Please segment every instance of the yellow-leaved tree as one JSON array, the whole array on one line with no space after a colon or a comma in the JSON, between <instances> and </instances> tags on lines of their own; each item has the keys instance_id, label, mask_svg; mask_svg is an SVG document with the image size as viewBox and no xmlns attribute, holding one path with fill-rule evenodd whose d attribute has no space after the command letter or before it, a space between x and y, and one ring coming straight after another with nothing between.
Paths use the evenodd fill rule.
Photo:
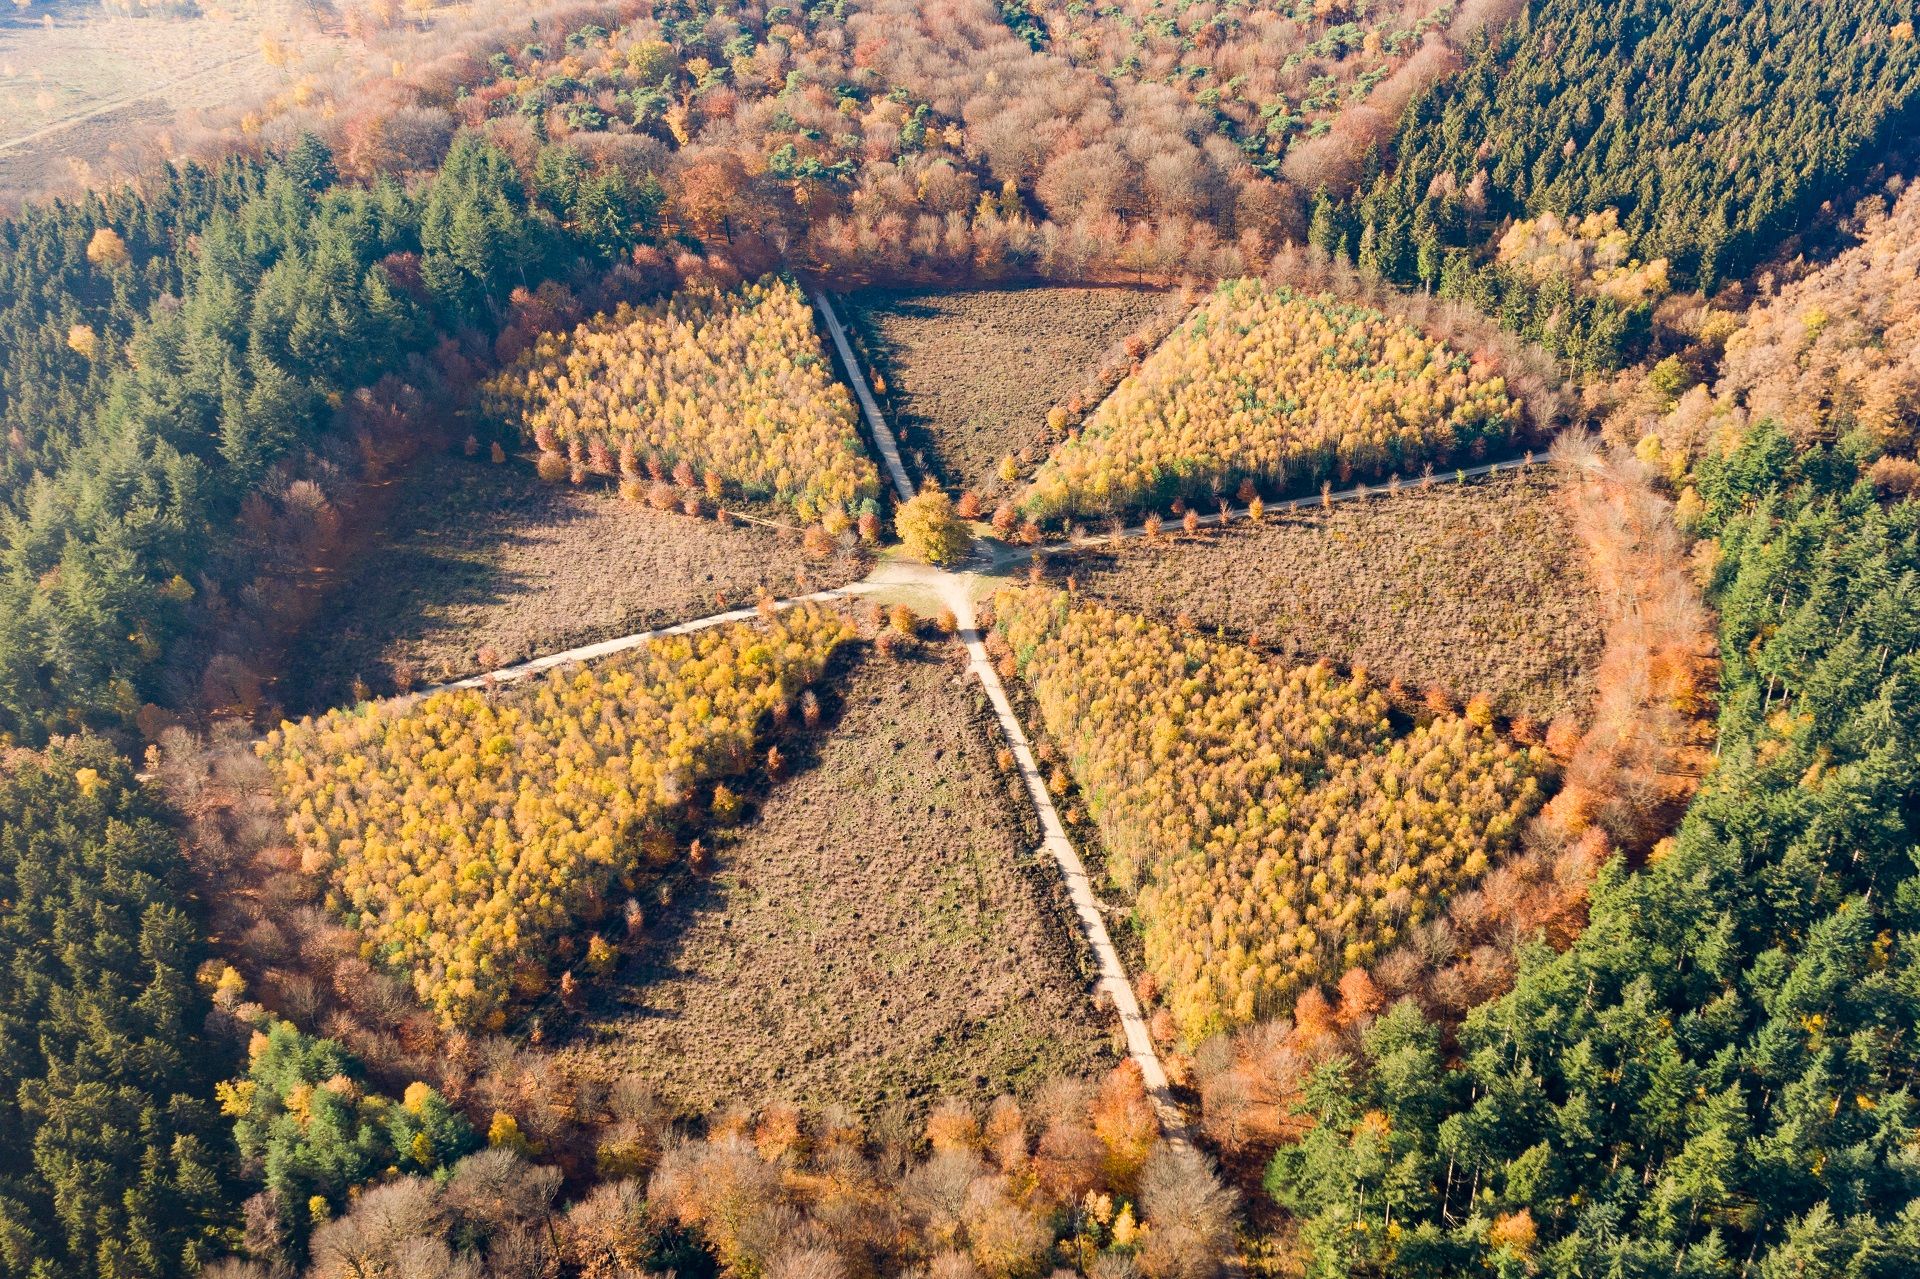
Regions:
<instances>
[{"instance_id":1,"label":"yellow-leaved tree","mask_svg":"<svg viewBox=\"0 0 1920 1279\"><path fill-rule=\"evenodd\" d=\"M1154 507L1178 498L1204 499L1234 492L1246 480L1273 487L1315 487L1325 480L1408 474L1510 441L1521 422L1520 406L1508 395L1502 377L1400 320L1326 294L1310 296L1250 278L1225 281L1091 414L1083 430L1057 445L1020 500L1021 514L1037 521Z\"/></svg>"},{"instance_id":2,"label":"yellow-leaved tree","mask_svg":"<svg viewBox=\"0 0 1920 1279\"><path fill-rule=\"evenodd\" d=\"M564 476L569 466L639 473L718 496L730 490L787 505L803 520L855 521L878 492L878 473L862 447L849 394L832 374L803 291L788 277L770 276L729 291L698 285L646 306L624 306L581 323L569 334L547 333L483 389L487 412L516 426L541 449L548 470Z\"/></svg>"},{"instance_id":3,"label":"yellow-leaved tree","mask_svg":"<svg viewBox=\"0 0 1920 1279\"><path fill-rule=\"evenodd\" d=\"M329 903L362 931L380 960L411 977L418 994L452 1026L498 1025L511 997L543 990L549 946L577 919L600 919L611 887L650 855L671 854L670 823L700 799L701 788L749 768L758 735L774 711L819 677L834 649L853 632L844 617L807 605L758 622L662 638L604 664L561 669L505 691L455 690L338 710L280 727L260 743L306 871L327 878Z\"/></svg>"},{"instance_id":4,"label":"yellow-leaved tree","mask_svg":"<svg viewBox=\"0 0 1920 1279\"><path fill-rule=\"evenodd\" d=\"M1522 824L1543 802L1549 756L1503 738L1489 720L1449 713L1402 733L1389 718L1386 698L1363 674L1341 675L1326 663L1288 668L1239 645L1209 640L1037 586L998 594L996 620L1102 834L1115 880L1139 893L1148 969L1163 987L1177 1026L1189 1040L1284 1011L1296 993L1368 961L1517 844Z\"/></svg>"}]
</instances>

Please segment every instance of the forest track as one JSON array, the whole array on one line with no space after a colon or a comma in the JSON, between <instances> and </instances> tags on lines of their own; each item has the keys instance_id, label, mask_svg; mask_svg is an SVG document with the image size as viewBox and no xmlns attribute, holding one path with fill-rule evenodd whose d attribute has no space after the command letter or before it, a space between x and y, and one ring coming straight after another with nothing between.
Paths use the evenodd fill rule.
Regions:
<instances>
[{"instance_id":1,"label":"forest track","mask_svg":"<svg viewBox=\"0 0 1920 1279\"><path fill-rule=\"evenodd\" d=\"M845 328L828 294L816 285L811 291L815 304L825 323L846 375L853 387L867 425L901 502L910 501L916 493L903 465L896 436L887 422L848 341Z\"/></svg>"}]
</instances>

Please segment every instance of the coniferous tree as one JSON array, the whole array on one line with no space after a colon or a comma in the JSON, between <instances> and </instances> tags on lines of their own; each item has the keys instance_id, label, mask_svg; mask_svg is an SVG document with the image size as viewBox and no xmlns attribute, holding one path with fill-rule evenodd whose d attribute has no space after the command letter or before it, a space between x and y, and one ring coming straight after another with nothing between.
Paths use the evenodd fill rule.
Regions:
<instances>
[{"instance_id":1,"label":"coniferous tree","mask_svg":"<svg viewBox=\"0 0 1920 1279\"><path fill-rule=\"evenodd\" d=\"M189 1275L235 1241L231 1142L210 1105L216 1052L201 1038L209 1003L193 978L202 946L184 906L176 842L124 760L98 739L65 739L38 756L16 751L0 770L0 1037L0 1275L21 1279L143 1279Z\"/></svg>"},{"instance_id":2,"label":"coniferous tree","mask_svg":"<svg viewBox=\"0 0 1920 1279\"><path fill-rule=\"evenodd\" d=\"M1455 1275L1525 1263L1556 1273L1605 1272L1903 1275L1920 1265L1920 1168L1910 1156L1920 1051L1910 1030L1920 1016L1920 878L1913 859L1920 819L1920 504L1881 505L1857 477L1865 450L1854 439L1798 454L1770 423L1698 468L1704 527L1720 543L1712 593L1720 609L1724 681L1718 762L1672 844L1642 873L1612 865L1595 886L1588 931L1563 955L1534 955L1510 994L1471 1013L1461 1033L1462 1065L1410 1104L1395 1094L1396 1066L1384 1050L1336 1071L1343 1088L1322 1087L1304 1106L1321 1126L1304 1145L1275 1159L1269 1186L1305 1218L1319 1273ZM1388 1231L1389 1176L1375 1156L1374 1128L1393 1133L1421 1159L1425 1207L1400 1207Z\"/></svg>"}]
</instances>

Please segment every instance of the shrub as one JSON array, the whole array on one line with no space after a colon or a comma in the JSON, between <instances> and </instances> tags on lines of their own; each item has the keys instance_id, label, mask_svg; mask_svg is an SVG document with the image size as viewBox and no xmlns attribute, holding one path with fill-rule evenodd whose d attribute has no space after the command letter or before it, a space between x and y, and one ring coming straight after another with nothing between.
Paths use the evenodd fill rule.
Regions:
<instances>
[{"instance_id":1,"label":"shrub","mask_svg":"<svg viewBox=\"0 0 1920 1279\"><path fill-rule=\"evenodd\" d=\"M1175 1021L1188 1040L1277 1012L1301 989L1365 962L1516 844L1521 826L1542 801L1546 751L1513 746L1485 725L1451 713L1397 737L1383 695L1362 673L1341 678L1326 664L1287 669L1238 646L1203 639L1042 588L1002 591L994 609L1050 736L1058 742L1104 840L1115 879L1138 892L1148 971L1163 985Z\"/></svg>"},{"instance_id":2,"label":"shrub","mask_svg":"<svg viewBox=\"0 0 1920 1279\"><path fill-rule=\"evenodd\" d=\"M878 472L862 450L848 393L830 375L804 294L791 280L771 276L728 292L700 285L645 307L626 306L586 321L568 334L546 334L485 388L488 412L518 425L527 436L574 447L584 439L595 457L619 456L623 473L636 453L660 464L652 478L663 482L670 470L682 487L692 487L698 471L714 486L736 485L748 495L788 504L805 521L837 508L850 513L878 492Z\"/></svg>"},{"instance_id":3,"label":"shrub","mask_svg":"<svg viewBox=\"0 0 1920 1279\"><path fill-rule=\"evenodd\" d=\"M1041 520L1150 506L1223 492L1250 478L1279 487L1290 479L1403 471L1512 435L1521 418L1502 380L1410 326L1374 310L1247 279L1227 281L1090 416L1083 432L1056 447L1020 500L1024 515Z\"/></svg>"},{"instance_id":4,"label":"shrub","mask_svg":"<svg viewBox=\"0 0 1920 1279\"><path fill-rule=\"evenodd\" d=\"M494 697L477 690L450 690L414 703L373 704L281 726L261 744L306 871L327 876L330 902L364 933L380 958L411 977L420 996L456 1026L498 1021L517 978L541 974L547 944L576 917L598 917L614 882L638 867L644 842L658 848L696 786L746 769L760 724L771 709L814 680L851 627L833 612L804 606L761 624L742 624L659 640L602 666L561 671Z\"/></svg>"}]
</instances>

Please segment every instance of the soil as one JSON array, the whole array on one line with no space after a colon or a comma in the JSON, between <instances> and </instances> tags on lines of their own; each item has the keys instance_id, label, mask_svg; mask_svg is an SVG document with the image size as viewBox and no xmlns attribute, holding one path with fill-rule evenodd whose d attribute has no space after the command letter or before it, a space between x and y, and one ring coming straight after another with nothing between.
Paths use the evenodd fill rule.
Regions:
<instances>
[{"instance_id":1,"label":"soil","mask_svg":"<svg viewBox=\"0 0 1920 1279\"><path fill-rule=\"evenodd\" d=\"M848 309L868 363L884 377L888 413L910 466L954 490L976 489L990 504L1017 489L1047 453L1047 410L1079 393L1088 412L1130 367L1125 338L1140 332L1151 346L1182 311L1177 294L1113 287L1087 288L1034 287L954 292L874 288L850 295ZM1004 456L1032 450L1018 482L1005 482L997 471Z\"/></svg>"},{"instance_id":2,"label":"soil","mask_svg":"<svg viewBox=\"0 0 1920 1279\"><path fill-rule=\"evenodd\" d=\"M655 511L620 499L608 488L543 485L524 465L434 455L412 468L388 533L367 547L303 641L294 645L281 697L294 713L319 709L351 699L356 676L378 694L455 678L553 652L751 604L762 588L781 598L856 581L867 571L863 556L847 550L817 563L803 556L797 533Z\"/></svg>"},{"instance_id":3,"label":"soil","mask_svg":"<svg viewBox=\"0 0 1920 1279\"><path fill-rule=\"evenodd\" d=\"M1080 947L1061 883L995 765L990 716L951 644L941 643L898 661L858 648L826 709L826 725L792 750L793 775L773 787L755 817L719 841L711 875L691 882L655 919L650 902L646 947L608 987L562 1055L590 1076L638 1074L678 1109L703 1113L728 1104L842 1105L864 1115L924 1109L938 1099L1028 1092L1051 1078L1093 1073L1113 1064L1113 1032L1091 1002L1091 960Z\"/></svg>"},{"instance_id":4,"label":"soil","mask_svg":"<svg viewBox=\"0 0 1920 1279\"><path fill-rule=\"evenodd\" d=\"M1268 517L1186 537L1172 520L1157 543L1141 539L1079 552L1055 566L1056 573L1072 573L1080 590L1116 606L1172 619L1183 615L1198 626L1257 642L1290 660L1330 659L1344 666L1365 665L1379 681L1400 680L1414 698L1436 684L1457 701L1485 692L1501 713L1546 721L1563 714L1584 718L1595 697L1593 672L1602 644L1601 612L1556 479L1543 469L1459 485L1441 481L1371 500Z\"/></svg>"}]
</instances>

